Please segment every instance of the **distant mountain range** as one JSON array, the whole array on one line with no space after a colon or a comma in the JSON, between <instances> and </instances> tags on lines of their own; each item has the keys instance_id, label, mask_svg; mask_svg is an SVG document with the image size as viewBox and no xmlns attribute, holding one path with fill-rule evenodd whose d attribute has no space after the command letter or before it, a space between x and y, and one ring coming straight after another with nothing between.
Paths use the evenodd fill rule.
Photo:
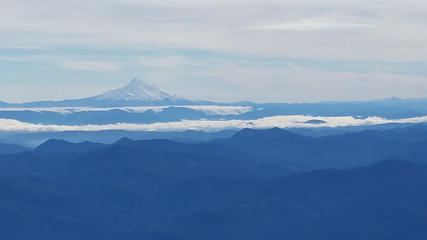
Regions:
<instances>
[{"instance_id":1,"label":"distant mountain range","mask_svg":"<svg viewBox=\"0 0 427 240\"><path fill-rule=\"evenodd\" d=\"M163 153L179 154L190 154L212 155L224 159L244 159L253 163L279 167L291 172L305 171L326 168L349 168L367 165L383 160L394 159L401 159L418 163L427 164L427 147L427 126L423 125L385 130L370 130L317 137L298 134L287 130L276 128L263 130L245 129L235 133L225 132L211 136L223 137L205 141L196 141L206 134L188 132L187 140L179 142L168 140L142 140L134 141L126 137L111 144L94 143L86 141L79 143L73 143L58 139L50 139L36 148L33 153L46 155L71 155L95 152L111 151L119 146L133 149L143 155L152 154L159 158ZM0 153L10 153L28 151L28 149L15 147ZM151 135L153 139L157 135ZM193 141L188 140L193 137Z\"/></svg>"},{"instance_id":2,"label":"distant mountain range","mask_svg":"<svg viewBox=\"0 0 427 240\"><path fill-rule=\"evenodd\" d=\"M5 141L30 146L36 145L49 138L38 138L28 145L27 140L40 136L39 132L54 132L62 134L46 134L52 137L62 139L74 132L94 131L115 131L114 138L118 136L118 131L149 131L172 132L169 136L179 136L175 132L192 130L209 132L228 130L237 131L243 128L269 128L273 127L292 128L314 128L359 127L375 125L390 124L394 126L427 122L427 99L404 100L396 98L375 101L359 102L287 103L255 103L249 102L227 103L219 103L204 101L194 101L171 95L138 79L134 80L124 87L95 96L81 99L57 101L48 101L13 104L0 102L0 139L26 134L28 138L21 142L11 141ZM85 136L92 135L91 139L99 139L106 136L105 132L99 132L98 136L91 134L84 133ZM112 137L108 137L106 142L111 143ZM82 139L78 137L73 139Z\"/></svg>"},{"instance_id":3,"label":"distant mountain range","mask_svg":"<svg viewBox=\"0 0 427 240\"><path fill-rule=\"evenodd\" d=\"M171 95L138 79L133 79L130 83L123 87L109 91L105 93L96 96L79 99L75 99L55 101L41 101L22 103L8 103L0 101L0 107L6 108L17 107L39 108L44 107L115 107L138 106L165 106L200 105L231 105L238 106L279 107L291 111L295 114L303 112L311 111L319 106L326 114L331 111L336 111L343 112L342 107L346 106L351 107L348 112L354 112L354 110L367 107L364 105L370 105L371 112L376 110L380 112L387 110L394 110L395 113L399 108L402 113L409 114L412 108L419 109L427 103L427 99L402 99L395 97L387 99L371 101L335 102L307 103L297 103L293 104L279 103L271 103L259 104L248 101L243 101L232 103L223 103L201 100L189 100L184 98ZM329 110L327 113L323 109ZM427 109L425 106L423 110Z\"/></svg>"},{"instance_id":4,"label":"distant mountain range","mask_svg":"<svg viewBox=\"0 0 427 240\"><path fill-rule=\"evenodd\" d=\"M0 150L0 238L10 240L81 239L208 240L263 239L318 240L402 240L420 240L427 236L427 126L427 100L404 100L395 98L368 102L335 102L296 104L276 103L259 104L247 102L228 104L188 100L174 96L138 80L134 80L126 86L97 96L82 99L11 104L0 102ZM121 129L123 124L133 131Z\"/></svg>"},{"instance_id":5,"label":"distant mountain range","mask_svg":"<svg viewBox=\"0 0 427 240\"><path fill-rule=\"evenodd\" d=\"M112 144L100 144L85 142L75 144L59 140L49 140L34 150L16 154L0 155L0 236L7 240L76 239L113 239L186 240L283 239L298 240L302 239L339 240L345 239L414 240L423 239L427 234L427 158L427 129L422 127L380 131L367 131L316 138L304 136L281 129L255 130L245 129L228 138L201 143L185 143L159 139L149 140L134 140L124 138Z\"/></svg>"}]
</instances>

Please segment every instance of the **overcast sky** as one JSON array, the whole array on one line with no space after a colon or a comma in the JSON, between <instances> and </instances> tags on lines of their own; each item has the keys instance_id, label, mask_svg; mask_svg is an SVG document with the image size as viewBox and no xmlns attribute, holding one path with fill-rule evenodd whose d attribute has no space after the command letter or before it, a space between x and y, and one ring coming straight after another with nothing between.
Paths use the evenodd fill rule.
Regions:
<instances>
[{"instance_id":1,"label":"overcast sky","mask_svg":"<svg viewBox=\"0 0 427 240\"><path fill-rule=\"evenodd\" d=\"M366 100L392 97L413 98L427 97L427 0L383 0L379 1L307 0L290 1L268 0L261 1L225 0L206 1L186 0L173 1L167 0L75 0L71 1L55 0L1 0L0 21L0 100L13 102L84 97L93 95L123 85L137 77L172 94L193 99L224 101L250 100L259 102L274 101L296 102L342 100Z\"/></svg>"}]
</instances>

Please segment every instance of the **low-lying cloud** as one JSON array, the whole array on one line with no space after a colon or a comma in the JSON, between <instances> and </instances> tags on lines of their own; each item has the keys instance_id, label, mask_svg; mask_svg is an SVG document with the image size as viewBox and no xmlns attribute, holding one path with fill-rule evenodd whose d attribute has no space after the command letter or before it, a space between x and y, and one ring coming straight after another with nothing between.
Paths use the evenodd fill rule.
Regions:
<instances>
[{"instance_id":1,"label":"low-lying cloud","mask_svg":"<svg viewBox=\"0 0 427 240\"><path fill-rule=\"evenodd\" d=\"M0 108L0 112L5 111L22 111L45 112L51 112L63 114L63 115L81 112L96 112L118 110L124 111L128 112L141 113L148 111L152 111L158 113L163 111L169 108L184 108L202 112L208 115L220 115L224 116L231 115L240 115L252 111L252 107L248 106L228 106L206 105L191 105L185 106L143 106L121 107L104 108L94 107L49 107L27 108Z\"/></svg>"},{"instance_id":2,"label":"low-lying cloud","mask_svg":"<svg viewBox=\"0 0 427 240\"><path fill-rule=\"evenodd\" d=\"M187 130L208 131L217 131L227 129L235 129L252 128L261 129L277 127L282 128L307 128L330 127L363 126L394 123L418 123L427 122L427 116L402 119L393 119L393 120L377 117L370 117L362 119L350 116L332 117L297 115L290 115L286 116L278 116L268 117L252 120L186 120L174 122L143 124L120 123L116 124L96 125L77 125L71 126L34 124L11 119L0 119L0 131L27 132L43 132L66 131L92 131L115 130L140 131L183 131ZM314 119L324 121L323 123L313 124L306 122Z\"/></svg>"}]
</instances>

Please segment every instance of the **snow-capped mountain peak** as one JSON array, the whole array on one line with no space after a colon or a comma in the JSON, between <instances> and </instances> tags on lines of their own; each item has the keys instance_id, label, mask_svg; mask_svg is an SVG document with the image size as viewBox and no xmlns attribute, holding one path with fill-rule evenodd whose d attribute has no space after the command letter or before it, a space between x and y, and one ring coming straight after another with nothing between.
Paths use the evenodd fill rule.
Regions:
<instances>
[{"instance_id":1,"label":"snow-capped mountain peak","mask_svg":"<svg viewBox=\"0 0 427 240\"><path fill-rule=\"evenodd\" d=\"M122 101L152 101L171 100L175 98L167 93L162 91L161 90L142 81L137 79L134 79L127 85L121 88L109 91L103 94L99 95L94 98L97 100L101 100Z\"/></svg>"}]
</instances>

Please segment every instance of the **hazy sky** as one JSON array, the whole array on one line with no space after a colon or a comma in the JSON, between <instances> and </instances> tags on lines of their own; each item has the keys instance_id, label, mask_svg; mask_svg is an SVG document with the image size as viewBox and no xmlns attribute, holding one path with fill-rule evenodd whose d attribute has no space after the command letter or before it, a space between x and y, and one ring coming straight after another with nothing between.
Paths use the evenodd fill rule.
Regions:
<instances>
[{"instance_id":1,"label":"hazy sky","mask_svg":"<svg viewBox=\"0 0 427 240\"><path fill-rule=\"evenodd\" d=\"M207 1L185 0L174 1L164 0L75 0L71 1L55 0L1 0L0 19L0 100L15 102L83 97L97 94L111 88L119 87L137 77L172 94L193 99L229 101L245 100L260 101L285 101L289 102L374 99L396 96L404 98L427 97L427 0L383 0L379 1L305 0L292 1L266 0L262 1L224 0Z\"/></svg>"}]
</instances>

